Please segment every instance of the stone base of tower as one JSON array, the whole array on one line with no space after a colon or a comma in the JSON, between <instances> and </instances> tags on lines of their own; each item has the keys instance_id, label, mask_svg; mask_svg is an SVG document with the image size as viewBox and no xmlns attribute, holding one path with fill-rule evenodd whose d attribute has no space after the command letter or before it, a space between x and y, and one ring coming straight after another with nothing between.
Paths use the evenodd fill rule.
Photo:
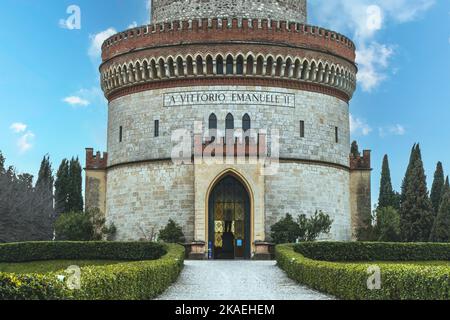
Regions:
<instances>
[{"instance_id":1,"label":"stone base of tower","mask_svg":"<svg viewBox=\"0 0 450 320\"><path fill-rule=\"evenodd\" d=\"M182 226L187 242L195 244L194 254L198 257L201 253L200 244L204 243L204 256L208 255L208 246L211 240L208 231L211 226L209 196L215 185L227 176L232 176L242 184L249 194L249 224L248 235L252 254L256 252L256 243L270 242L270 227L288 213L294 216L302 214L311 215L318 209L330 215L334 222L330 234L324 236L323 240L332 240L347 241L351 239L351 225L349 183L351 174L344 168L309 162L280 161L278 173L272 176L261 175L261 166L252 164L244 165L197 165L191 164L177 165L168 161L144 162L110 168L107 175L107 186L106 217L108 223L113 223L117 228L116 240L124 241L137 240L149 240L172 219ZM215 228L224 228L220 222Z\"/></svg>"}]
</instances>

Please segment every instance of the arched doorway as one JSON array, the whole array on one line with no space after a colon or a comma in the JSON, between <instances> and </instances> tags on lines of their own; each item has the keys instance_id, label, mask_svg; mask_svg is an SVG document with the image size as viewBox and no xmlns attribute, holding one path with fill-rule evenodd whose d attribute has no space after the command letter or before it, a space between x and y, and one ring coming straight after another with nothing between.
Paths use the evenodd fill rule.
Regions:
<instances>
[{"instance_id":1,"label":"arched doorway","mask_svg":"<svg viewBox=\"0 0 450 320\"><path fill-rule=\"evenodd\" d=\"M249 259L251 256L251 213L250 197L247 190L240 180L233 175L225 175L215 186L210 193L208 204L208 220L209 257L212 259Z\"/></svg>"}]
</instances>

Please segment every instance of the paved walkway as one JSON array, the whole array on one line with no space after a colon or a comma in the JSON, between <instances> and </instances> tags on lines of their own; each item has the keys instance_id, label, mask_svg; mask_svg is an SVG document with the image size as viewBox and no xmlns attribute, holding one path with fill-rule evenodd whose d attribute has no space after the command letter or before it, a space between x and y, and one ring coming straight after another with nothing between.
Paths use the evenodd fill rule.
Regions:
<instances>
[{"instance_id":1,"label":"paved walkway","mask_svg":"<svg viewBox=\"0 0 450 320\"><path fill-rule=\"evenodd\" d=\"M160 295L159 300L328 300L332 298L300 285L287 277L283 271L276 266L276 262L270 261L186 261L184 269L178 281L161 296Z\"/></svg>"}]
</instances>

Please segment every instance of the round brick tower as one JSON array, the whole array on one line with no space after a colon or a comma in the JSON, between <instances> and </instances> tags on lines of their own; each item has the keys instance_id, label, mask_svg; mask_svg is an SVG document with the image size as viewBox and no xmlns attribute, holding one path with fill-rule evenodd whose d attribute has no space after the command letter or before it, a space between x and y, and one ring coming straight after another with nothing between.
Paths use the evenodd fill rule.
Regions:
<instances>
[{"instance_id":1,"label":"round brick tower","mask_svg":"<svg viewBox=\"0 0 450 320\"><path fill-rule=\"evenodd\" d=\"M260 244L270 240L270 227L288 213L295 216L301 214L310 215L319 210L329 214L334 221L328 239L350 240L361 213L367 205L370 177L370 155L367 151L363 157L349 159L349 103L356 86L355 46L351 40L333 31L306 24L306 0L153 0L153 23L121 32L107 39L102 46L101 85L109 104L107 157L96 159L90 149L89 163L97 164L107 161L104 167L87 167L88 172L104 171L104 181L96 175L107 196L102 197L88 189L95 189L95 181L87 179L87 191L92 199L104 199L103 207L108 221L114 223L118 230L117 240L134 240L146 238L173 219L182 226L187 241L193 243L193 254L212 258L229 257L249 257L259 253ZM215 155L232 150L221 131L257 132L250 140L243 140L245 160L252 155L259 159L263 154L277 164L276 173L264 174L268 162L248 163L226 162L210 164L195 160L205 150L216 148ZM172 161L174 147L179 139L173 136L181 130L188 132L192 147L182 164Z\"/></svg>"}]
</instances>

